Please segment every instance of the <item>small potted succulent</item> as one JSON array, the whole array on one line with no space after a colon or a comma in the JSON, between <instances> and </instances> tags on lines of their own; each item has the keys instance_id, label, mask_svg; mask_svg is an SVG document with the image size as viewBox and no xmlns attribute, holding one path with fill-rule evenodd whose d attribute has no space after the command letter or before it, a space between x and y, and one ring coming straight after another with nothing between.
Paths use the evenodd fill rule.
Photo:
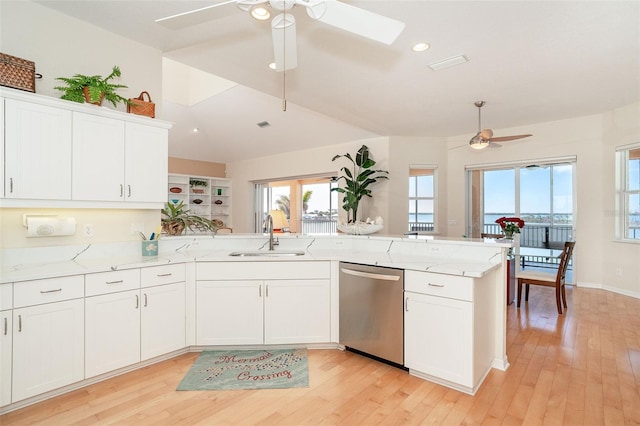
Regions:
<instances>
[{"instance_id":1,"label":"small potted succulent","mask_svg":"<svg viewBox=\"0 0 640 426\"><path fill-rule=\"evenodd\" d=\"M120 84L115 84L110 81L114 78L121 76L121 72L118 66L114 66L111 73L105 78L99 75L95 75L89 76L80 74L76 74L72 77L60 77L55 79L67 84L64 86L57 86L53 88L64 92L61 99L82 103L86 102L97 105L101 105L103 98L110 102L116 107L118 102L122 102L127 105L131 103L128 99L116 93L116 89L127 88L127 86Z\"/></svg>"},{"instance_id":2,"label":"small potted succulent","mask_svg":"<svg viewBox=\"0 0 640 426\"><path fill-rule=\"evenodd\" d=\"M161 222L162 228L165 233L173 236L182 234L185 229L192 231L196 230L203 232L209 231L214 233L220 227L218 221L214 221L203 217L192 214L189 209L185 206L183 200L176 204L172 203L167 203L165 208L161 210L162 215Z\"/></svg>"}]
</instances>

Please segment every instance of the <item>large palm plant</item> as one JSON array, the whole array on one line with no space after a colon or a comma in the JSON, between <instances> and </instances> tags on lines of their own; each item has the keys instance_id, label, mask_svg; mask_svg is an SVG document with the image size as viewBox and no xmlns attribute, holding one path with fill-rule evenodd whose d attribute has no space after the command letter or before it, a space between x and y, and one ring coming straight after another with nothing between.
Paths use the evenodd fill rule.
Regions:
<instances>
[{"instance_id":1,"label":"large palm plant","mask_svg":"<svg viewBox=\"0 0 640 426\"><path fill-rule=\"evenodd\" d=\"M372 197L369 185L373 184L379 179L388 179L388 171L371 169L377 163L370 156L369 150L367 146L363 145L358 151L354 160L352 156L348 153L334 156L332 161L342 157L347 158L352 164L352 170L348 167L342 167L341 171L345 174L337 179L345 181L344 187L335 187L330 190L344 194L342 207L347 213L348 223L353 223L357 222L358 209L360 200L365 196Z\"/></svg>"}]
</instances>

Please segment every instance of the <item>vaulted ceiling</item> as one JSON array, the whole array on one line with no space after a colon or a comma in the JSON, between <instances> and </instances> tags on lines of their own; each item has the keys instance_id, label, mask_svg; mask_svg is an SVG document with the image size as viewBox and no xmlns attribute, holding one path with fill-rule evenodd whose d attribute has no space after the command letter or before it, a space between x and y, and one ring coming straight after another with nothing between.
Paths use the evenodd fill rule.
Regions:
<instances>
[{"instance_id":1,"label":"vaulted ceiling","mask_svg":"<svg viewBox=\"0 0 640 426\"><path fill-rule=\"evenodd\" d=\"M599 113L640 100L640 1L345 1L350 4L404 22L406 26L393 45L382 44L310 19L300 5L291 10L297 20L298 67L283 74L266 67L273 60L270 21L258 22L232 4L217 7L206 21L174 31L153 21L158 18L214 4L221 0L203 1L83 1L45 0L37 2L162 51L165 57L237 83L189 107L167 100L163 103L164 118L177 123L171 133L170 154L177 157L224 162L376 136L450 136L474 133L477 129L477 112L473 101L484 100L483 126L500 129ZM468 62L435 72L429 64L462 54ZM428 50L418 53L411 51L412 44L422 41L431 44ZM270 126L261 129L256 123L268 120ZM287 112L282 112L282 97L287 99ZM196 136L188 133L196 126L201 130Z\"/></svg>"}]
</instances>

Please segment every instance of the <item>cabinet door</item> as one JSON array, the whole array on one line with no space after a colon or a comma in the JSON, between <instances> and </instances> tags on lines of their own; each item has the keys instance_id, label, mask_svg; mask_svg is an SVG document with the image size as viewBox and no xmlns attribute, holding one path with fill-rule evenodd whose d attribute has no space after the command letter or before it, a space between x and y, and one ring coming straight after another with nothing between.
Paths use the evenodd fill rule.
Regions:
<instances>
[{"instance_id":1,"label":"cabinet door","mask_svg":"<svg viewBox=\"0 0 640 426\"><path fill-rule=\"evenodd\" d=\"M141 202L156 202L165 203L166 195L168 179L168 130L136 123L126 123L125 144L125 200Z\"/></svg>"},{"instance_id":2,"label":"cabinet door","mask_svg":"<svg viewBox=\"0 0 640 426\"><path fill-rule=\"evenodd\" d=\"M74 112L73 117L73 162L72 167L73 173L72 194L73 200L98 201L121 201L125 200L124 163L125 141L124 122L120 120L82 113Z\"/></svg>"},{"instance_id":3,"label":"cabinet door","mask_svg":"<svg viewBox=\"0 0 640 426\"><path fill-rule=\"evenodd\" d=\"M0 312L0 407L11 403L12 361L12 334L13 330L12 323L12 311L9 310Z\"/></svg>"},{"instance_id":4,"label":"cabinet door","mask_svg":"<svg viewBox=\"0 0 640 426\"><path fill-rule=\"evenodd\" d=\"M469 387L473 386L471 372L473 359L472 346L472 302L407 292L405 293L405 366L424 373Z\"/></svg>"},{"instance_id":5,"label":"cabinet door","mask_svg":"<svg viewBox=\"0 0 640 426\"><path fill-rule=\"evenodd\" d=\"M86 346L85 350L86 368L85 374L87 378L120 368L140 361L140 309L141 303L139 289L85 298L86 322Z\"/></svg>"},{"instance_id":6,"label":"cabinet door","mask_svg":"<svg viewBox=\"0 0 640 426\"><path fill-rule=\"evenodd\" d=\"M271 280L265 282L265 344L304 343L321 343L330 341L330 280Z\"/></svg>"},{"instance_id":7,"label":"cabinet door","mask_svg":"<svg viewBox=\"0 0 640 426\"><path fill-rule=\"evenodd\" d=\"M4 194L7 198L71 200L71 140L71 111L20 101L5 99L5 181Z\"/></svg>"},{"instance_id":8,"label":"cabinet door","mask_svg":"<svg viewBox=\"0 0 640 426\"><path fill-rule=\"evenodd\" d=\"M141 313L141 361L180 349L185 348L185 282L177 283L145 288L142 290L141 299L142 306Z\"/></svg>"},{"instance_id":9,"label":"cabinet door","mask_svg":"<svg viewBox=\"0 0 640 426\"><path fill-rule=\"evenodd\" d=\"M13 310L13 374L12 401L14 402L82 380L84 376L84 308L82 299L72 300L17 309Z\"/></svg>"},{"instance_id":10,"label":"cabinet door","mask_svg":"<svg viewBox=\"0 0 640 426\"><path fill-rule=\"evenodd\" d=\"M261 281L238 281L198 281L196 287L196 345L222 345L263 344L263 286Z\"/></svg>"}]
</instances>

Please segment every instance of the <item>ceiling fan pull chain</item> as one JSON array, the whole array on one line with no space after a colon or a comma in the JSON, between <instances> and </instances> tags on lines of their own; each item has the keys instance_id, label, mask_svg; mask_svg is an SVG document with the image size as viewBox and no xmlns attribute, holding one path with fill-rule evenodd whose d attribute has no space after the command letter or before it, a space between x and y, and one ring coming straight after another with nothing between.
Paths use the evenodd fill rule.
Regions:
<instances>
[{"instance_id":1,"label":"ceiling fan pull chain","mask_svg":"<svg viewBox=\"0 0 640 426\"><path fill-rule=\"evenodd\" d=\"M286 113L286 37L285 26L282 30L283 32L283 90L282 107L282 111ZM284 18L284 22L286 22L286 10L283 11Z\"/></svg>"}]
</instances>

